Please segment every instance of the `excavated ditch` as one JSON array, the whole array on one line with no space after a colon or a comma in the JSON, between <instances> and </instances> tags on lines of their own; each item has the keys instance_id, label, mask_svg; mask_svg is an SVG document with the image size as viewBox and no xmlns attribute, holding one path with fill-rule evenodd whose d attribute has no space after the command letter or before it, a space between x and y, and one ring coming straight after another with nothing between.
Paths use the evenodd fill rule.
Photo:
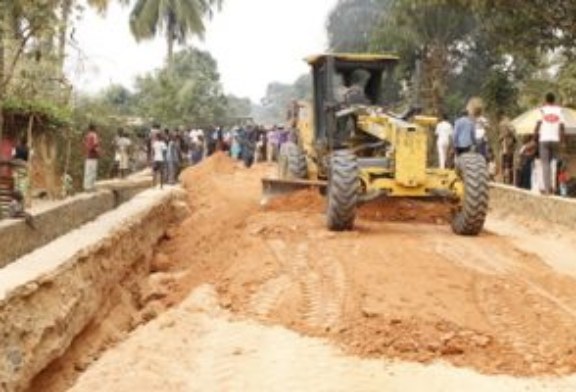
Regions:
<instances>
[{"instance_id":1,"label":"excavated ditch","mask_svg":"<svg viewBox=\"0 0 576 392\"><path fill-rule=\"evenodd\" d=\"M188 211L179 190L147 190L124 205L32 252L0 270L0 334L3 338L0 348L0 391L57 391L67 389L81 372L104 351L123 339L129 331L155 317L165 309L159 300L178 277L171 274L161 274L152 262L155 246L170 236L170 228L184 219Z\"/></svg>"}]
</instances>

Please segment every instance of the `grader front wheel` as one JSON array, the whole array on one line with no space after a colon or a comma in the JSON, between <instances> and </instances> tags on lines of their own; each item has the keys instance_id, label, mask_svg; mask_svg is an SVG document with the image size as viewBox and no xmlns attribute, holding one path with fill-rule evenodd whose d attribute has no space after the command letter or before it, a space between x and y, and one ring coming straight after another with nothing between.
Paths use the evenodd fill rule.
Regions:
<instances>
[{"instance_id":1,"label":"grader front wheel","mask_svg":"<svg viewBox=\"0 0 576 392\"><path fill-rule=\"evenodd\" d=\"M327 217L327 226L330 231L345 231L353 229L356 214L358 193L359 189L359 169L356 157L354 154L348 151L343 150L334 152L331 158L329 172L327 194L328 198Z\"/></svg>"},{"instance_id":2,"label":"grader front wheel","mask_svg":"<svg viewBox=\"0 0 576 392\"><path fill-rule=\"evenodd\" d=\"M483 228L488 209L489 191L489 180L488 171L485 159L481 155L473 153L467 153L458 157L457 162L457 171L463 184L464 194L458 209L453 218L452 223L452 229L456 234L472 236L479 234Z\"/></svg>"}]
</instances>

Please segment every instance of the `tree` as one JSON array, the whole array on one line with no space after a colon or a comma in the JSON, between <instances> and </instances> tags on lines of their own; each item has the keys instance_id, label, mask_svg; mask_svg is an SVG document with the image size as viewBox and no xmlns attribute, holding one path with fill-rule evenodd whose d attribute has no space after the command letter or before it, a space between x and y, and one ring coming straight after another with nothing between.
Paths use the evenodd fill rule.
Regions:
<instances>
[{"instance_id":1,"label":"tree","mask_svg":"<svg viewBox=\"0 0 576 392\"><path fill-rule=\"evenodd\" d=\"M292 84L288 84L276 82L269 83L266 90L266 94L259 105L253 105L253 112L257 122L269 124L282 123L286 121L289 107L291 102L295 100L312 100L312 80L311 75L307 73L302 75L295 80Z\"/></svg>"},{"instance_id":2,"label":"tree","mask_svg":"<svg viewBox=\"0 0 576 392\"><path fill-rule=\"evenodd\" d=\"M226 113L226 98L222 92L216 62L209 53L190 48L175 54L172 63L165 66L160 70L138 78L136 82L136 91L134 97L137 112L141 117L155 120L169 126L193 125L198 126L206 126L211 125L224 117Z\"/></svg>"},{"instance_id":3,"label":"tree","mask_svg":"<svg viewBox=\"0 0 576 392\"><path fill-rule=\"evenodd\" d=\"M330 50L336 52L367 52L376 27L394 0L340 0L330 13L327 22L327 30Z\"/></svg>"},{"instance_id":4,"label":"tree","mask_svg":"<svg viewBox=\"0 0 576 392\"><path fill-rule=\"evenodd\" d=\"M461 63L473 37L477 21L467 10L464 6L457 5L437 4L432 1L424 0L396 0L383 18L379 29L373 36L372 48L381 51L393 51L399 53L402 60L403 77L408 80L416 73L416 63L421 63L421 72L418 76L422 85L412 88L421 91L424 107L433 113L438 114L444 109L444 99L447 94L450 75Z\"/></svg>"},{"instance_id":5,"label":"tree","mask_svg":"<svg viewBox=\"0 0 576 392\"><path fill-rule=\"evenodd\" d=\"M240 98L233 95L226 95L226 103L227 117L229 118L246 117L250 116L252 108L252 101L248 98Z\"/></svg>"},{"instance_id":6,"label":"tree","mask_svg":"<svg viewBox=\"0 0 576 392\"><path fill-rule=\"evenodd\" d=\"M100 98L104 105L109 108L116 113L122 115L129 115L133 111L134 99L133 94L125 87L121 85L112 85L107 88L100 94Z\"/></svg>"},{"instance_id":7,"label":"tree","mask_svg":"<svg viewBox=\"0 0 576 392\"><path fill-rule=\"evenodd\" d=\"M173 55L173 47L175 40L183 45L192 34L203 38L205 28L203 19L212 15L214 9L221 6L222 0L136 0L135 4L130 16L130 25L132 33L137 40L141 40L154 38L160 32L164 32L167 44L167 59L171 62Z\"/></svg>"},{"instance_id":8,"label":"tree","mask_svg":"<svg viewBox=\"0 0 576 392\"><path fill-rule=\"evenodd\" d=\"M14 78L16 70L20 62L32 44L38 45L47 36L51 35L55 19L54 9L58 0L15 0L7 2L3 1L0 4L0 141L2 136L4 122L3 111L4 103L11 84Z\"/></svg>"}]
</instances>

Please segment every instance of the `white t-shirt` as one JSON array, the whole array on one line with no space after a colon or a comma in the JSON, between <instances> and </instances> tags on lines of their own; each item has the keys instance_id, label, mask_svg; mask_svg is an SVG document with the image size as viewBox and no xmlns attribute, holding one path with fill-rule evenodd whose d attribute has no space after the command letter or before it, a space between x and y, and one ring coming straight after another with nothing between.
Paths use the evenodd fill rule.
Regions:
<instances>
[{"instance_id":1,"label":"white t-shirt","mask_svg":"<svg viewBox=\"0 0 576 392\"><path fill-rule=\"evenodd\" d=\"M539 142L560 142L560 124L566 123L565 122L562 112L562 108L560 106L552 105L545 105L540 109L541 113L541 120L540 135Z\"/></svg>"},{"instance_id":2,"label":"white t-shirt","mask_svg":"<svg viewBox=\"0 0 576 392\"><path fill-rule=\"evenodd\" d=\"M130 139L126 137L121 137L117 140L117 144L116 145L118 149L120 152L124 152L130 147L132 143Z\"/></svg>"},{"instance_id":3,"label":"white t-shirt","mask_svg":"<svg viewBox=\"0 0 576 392\"><path fill-rule=\"evenodd\" d=\"M163 162L164 160L164 153L167 149L167 148L166 144L162 141L158 140L156 140L152 143L153 155L153 160L156 162Z\"/></svg>"},{"instance_id":4,"label":"white t-shirt","mask_svg":"<svg viewBox=\"0 0 576 392\"><path fill-rule=\"evenodd\" d=\"M485 140L486 136L486 128L487 122L486 118L482 117L481 117L476 121L475 136L476 140L479 141Z\"/></svg>"},{"instance_id":5,"label":"white t-shirt","mask_svg":"<svg viewBox=\"0 0 576 392\"><path fill-rule=\"evenodd\" d=\"M486 135L486 131L483 125L477 125L476 129L475 130L475 136L476 140L481 141L479 140L484 140L484 139Z\"/></svg>"},{"instance_id":6,"label":"white t-shirt","mask_svg":"<svg viewBox=\"0 0 576 392\"><path fill-rule=\"evenodd\" d=\"M447 121L444 120L439 123L436 127L435 134L437 135L438 139L438 143L443 144L449 144L453 134L453 128L451 124Z\"/></svg>"},{"instance_id":7,"label":"white t-shirt","mask_svg":"<svg viewBox=\"0 0 576 392\"><path fill-rule=\"evenodd\" d=\"M189 136L191 140L192 143L196 144L200 144L200 137L203 137L204 135L202 130L197 130L195 129L190 131Z\"/></svg>"}]
</instances>

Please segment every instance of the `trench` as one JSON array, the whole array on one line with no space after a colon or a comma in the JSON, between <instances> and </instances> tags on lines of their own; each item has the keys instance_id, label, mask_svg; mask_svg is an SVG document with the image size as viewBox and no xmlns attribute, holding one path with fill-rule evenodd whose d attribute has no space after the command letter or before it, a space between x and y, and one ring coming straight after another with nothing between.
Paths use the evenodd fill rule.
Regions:
<instances>
[{"instance_id":1,"label":"trench","mask_svg":"<svg viewBox=\"0 0 576 392\"><path fill-rule=\"evenodd\" d=\"M167 290L176 281L174 276L159 271L152 261L155 247L169 236L171 228L183 220L187 214L187 206L182 200L182 193L177 188L161 190L147 190L132 197L129 201L16 260L0 270L0 334L3 338L0 348L0 390L4 392L21 391L63 391L70 387L81 372L103 352L122 340L130 331L151 320L164 311L167 305L161 301Z\"/></svg>"}]
</instances>

